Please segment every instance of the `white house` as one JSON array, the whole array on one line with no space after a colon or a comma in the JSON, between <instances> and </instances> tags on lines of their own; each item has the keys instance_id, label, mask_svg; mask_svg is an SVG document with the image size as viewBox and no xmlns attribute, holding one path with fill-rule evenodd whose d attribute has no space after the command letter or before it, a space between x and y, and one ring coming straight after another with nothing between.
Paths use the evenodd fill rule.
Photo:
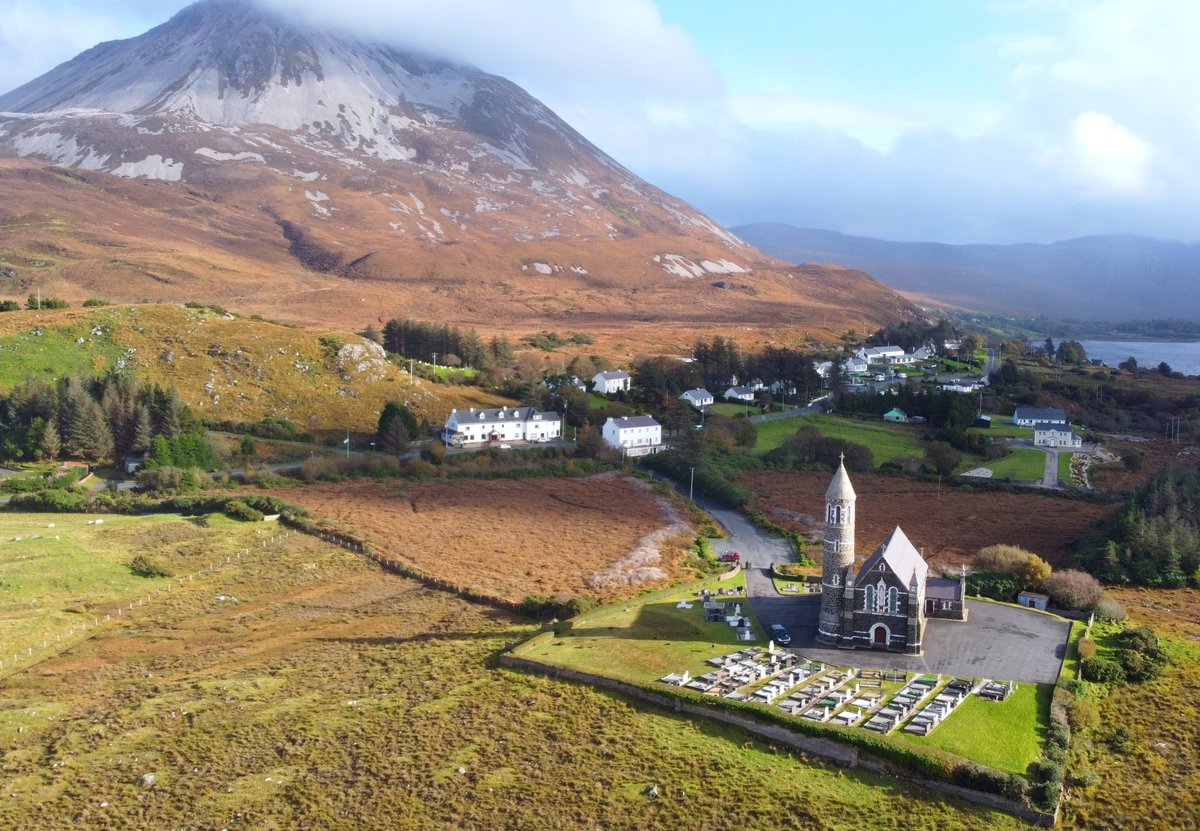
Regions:
<instances>
[{"instance_id":1,"label":"white house","mask_svg":"<svg viewBox=\"0 0 1200 831\"><path fill-rule=\"evenodd\" d=\"M714 397L707 389L701 388L687 390L680 395L680 399L699 409L714 403Z\"/></svg>"},{"instance_id":2,"label":"white house","mask_svg":"<svg viewBox=\"0 0 1200 831\"><path fill-rule=\"evenodd\" d=\"M1039 408L1019 407L1014 411L1013 422L1019 426L1032 427L1038 423L1049 423L1066 424L1067 422L1065 410L1060 408Z\"/></svg>"},{"instance_id":3,"label":"white house","mask_svg":"<svg viewBox=\"0 0 1200 831\"><path fill-rule=\"evenodd\" d=\"M625 455L630 457L654 454L664 449L661 438L661 426L652 416L642 415L640 416L625 416L618 418L608 418L602 429L603 440L610 447L623 450Z\"/></svg>"},{"instance_id":4,"label":"white house","mask_svg":"<svg viewBox=\"0 0 1200 831\"><path fill-rule=\"evenodd\" d=\"M1057 423L1036 423L1034 427L1034 440L1035 446L1052 447L1059 447L1076 449L1081 448L1081 438L1074 433L1070 425Z\"/></svg>"},{"instance_id":5,"label":"white house","mask_svg":"<svg viewBox=\"0 0 1200 831\"><path fill-rule=\"evenodd\" d=\"M869 364L883 364L890 365L912 363L916 361L914 357L905 353L904 349L898 346L889 345L876 347L863 347L855 354L859 359L864 360Z\"/></svg>"},{"instance_id":6,"label":"white house","mask_svg":"<svg viewBox=\"0 0 1200 831\"><path fill-rule=\"evenodd\" d=\"M869 368L869 364L866 359L856 355L848 358L843 362L843 368L845 373L850 374L864 374L868 372Z\"/></svg>"},{"instance_id":7,"label":"white house","mask_svg":"<svg viewBox=\"0 0 1200 831\"><path fill-rule=\"evenodd\" d=\"M794 382L787 380L776 380L769 385L767 389L773 395L796 395L798 390Z\"/></svg>"},{"instance_id":8,"label":"white house","mask_svg":"<svg viewBox=\"0 0 1200 831\"><path fill-rule=\"evenodd\" d=\"M747 386L732 386L725 392L723 397L728 400L737 400L749 402L753 401L755 396L754 390Z\"/></svg>"},{"instance_id":9,"label":"white house","mask_svg":"<svg viewBox=\"0 0 1200 831\"><path fill-rule=\"evenodd\" d=\"M814 361L813 364L814 369L820 378L824 379L828 379L830 371L832 370L833 362L831 361Z\"/></svg>"},{"instance_id":10,"label":"white house","mask_svg":"<svg viewBox=\"0 0 1200 831\"><path fill-rule=\"evenodd\" d=\"M623 370L614 371L603 371L596 374L592 380L594 391L599 394L607 395L630 390L631 376Z\"/></svg>"},{"instance_id":11,"label":"white house","mask_svg":"<svg viewBox=\"0 0 1200 831\"><path fill-rule=\"evenodd\" d=\"M556 412L541 412L529 407L512 408L452 410L443 429L443 438L446 443L460 446L493 442L520 441L540 442L560 438L562 434L562 419Z\"/></svg>"}]
</instances>

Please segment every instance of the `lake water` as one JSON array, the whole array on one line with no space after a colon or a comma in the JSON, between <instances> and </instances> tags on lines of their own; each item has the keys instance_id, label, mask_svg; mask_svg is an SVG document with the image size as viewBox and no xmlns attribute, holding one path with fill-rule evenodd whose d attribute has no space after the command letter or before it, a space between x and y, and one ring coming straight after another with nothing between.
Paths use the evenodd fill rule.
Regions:
<instances>
[{"instance_id":1,"label":"lake water","mask_svg":"<svg viewBox=\"0 0 1200 831\"><path fill-rule=\"evenodd\" d=\"M1131 357L1135 358L1141 367L1154 369L1164 360L1174 370L1189 375L1200 375L1200 342L1107 341L1080 340L1089 359L1101 359L1110 367L1116 368L1117 364Z\"/></svg>"}]
</instances>

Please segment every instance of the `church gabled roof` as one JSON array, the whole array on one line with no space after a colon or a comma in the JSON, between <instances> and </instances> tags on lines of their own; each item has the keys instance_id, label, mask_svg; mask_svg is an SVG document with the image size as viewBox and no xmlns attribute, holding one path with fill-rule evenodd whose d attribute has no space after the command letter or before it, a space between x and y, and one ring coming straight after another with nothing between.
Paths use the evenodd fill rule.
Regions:
<instances>
[{"instance_id":1,"label":"church gabled roof","mask_svg":"<svg viewBox=\"0 0 1200 831\"><path fill-rule=\"evenodd\" d=\"M839 466L825 494L826 499L840 499L844 500L855 499L856 495L851 483L847 472L844 466L844 460L839 463Z\"/></svg>"},{"instance_id":2,"label":"church gabled roof","mask_svg":"<svg viewBox=\"0 0 1200 831\"><path fill-rule=\"evenodd\" d=\"M859 572L859 581L863 580L871 571L877 568L880 561L884 561L888 567L901 581L906 586L910 586L915 578L918 585L925 586L929 566L898 525L885 541L864 563Z\"/></svg>"}]
</instances>

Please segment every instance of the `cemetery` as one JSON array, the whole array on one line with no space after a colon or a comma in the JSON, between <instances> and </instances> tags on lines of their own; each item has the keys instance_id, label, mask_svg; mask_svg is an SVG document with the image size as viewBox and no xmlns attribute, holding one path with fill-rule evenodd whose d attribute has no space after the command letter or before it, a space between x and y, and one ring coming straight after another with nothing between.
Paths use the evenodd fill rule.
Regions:
<instances>
[{"instance_id":1,"label":"cemetery","mask_svg":"<svg viewBox=\"0 0 1200 831\"><path fill-rule=\"evenodd\" d=\"M778 649L770 641L766 647L754 646L707 659L708 670L694 677L688 670L672 672L660 678L659 682L734 701L774 706L790 716L814 722L861 728L885 735L898 731L927 737L971 695L1000 705L1018 685L1014 682L911 673L899 670L868 670L807 660L795 652ZM729 618L740 622L740 604L733 604L738 611Z\"/></svg>"}]
</instances>

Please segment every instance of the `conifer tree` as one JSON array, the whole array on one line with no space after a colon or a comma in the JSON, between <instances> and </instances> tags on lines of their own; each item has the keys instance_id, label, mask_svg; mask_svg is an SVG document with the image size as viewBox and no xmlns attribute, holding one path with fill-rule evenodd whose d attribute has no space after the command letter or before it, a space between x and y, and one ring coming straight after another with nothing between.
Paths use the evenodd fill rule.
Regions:
<instances>
[{"instance_id":1,"label":"conifer tree","mask_svg":"<svg viewBox=\"0 0 1200 831\"><path fill-rule=\"evenodd\" d=\"M61 450L61 440L56 426L53 420L46 420L42 429L40 439L40 452L48 459L52 461L56 460Z\"/></svg>"}]
</instances>

